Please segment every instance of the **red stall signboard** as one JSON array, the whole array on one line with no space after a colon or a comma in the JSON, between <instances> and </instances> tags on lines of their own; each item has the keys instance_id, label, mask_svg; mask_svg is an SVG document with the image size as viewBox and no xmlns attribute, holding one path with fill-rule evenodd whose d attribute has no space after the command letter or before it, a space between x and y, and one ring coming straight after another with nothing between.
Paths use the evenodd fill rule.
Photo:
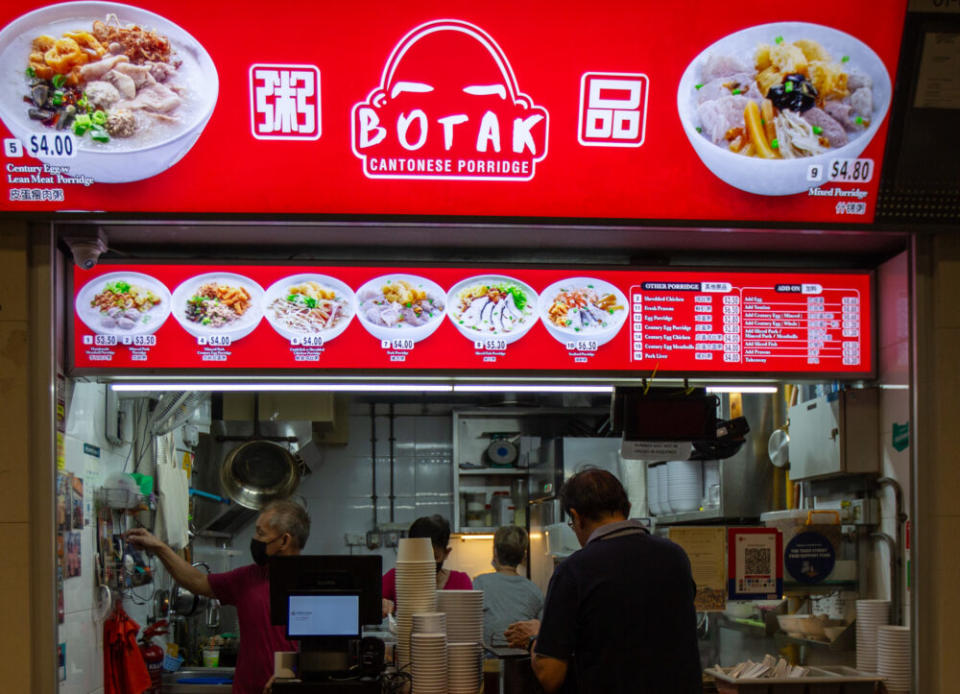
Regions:
<instances>
[{"instance_id":1,"label":"red stall signboard","mask_svg":"<svg viewBox=\"0 0 960 694\"><path fill-rule=\"evenodd\" d=\"M461 373L549 374L567 377L613 375L644 377L654 374L830 374L866 377L873 372L871 273L740 272L717 270L616 270L420 267L413 268L237 265L156 265L99 265L89 272L74 268L72 364L76 370L285 370L307 374L364 372L456 374Z\"/></svg>"},{"instance_id":2,"label":"red stall signboard","mask_svg":"<svg viewBox=\"0 0 960 694\"><path fill-rule=\"evenodd\" d=\"M728 3L673 3L656 0L451 3L447 0L353 3L144 1L135 6L104 2L38 3L27 0L0 8L0 67L4 92L0 105L4 176L0 210L20 212L85 211L155 213L387 215L724 221L870 223L874 216L906 0L784 5L757 0Z\"/></svg>"}]
</instances>

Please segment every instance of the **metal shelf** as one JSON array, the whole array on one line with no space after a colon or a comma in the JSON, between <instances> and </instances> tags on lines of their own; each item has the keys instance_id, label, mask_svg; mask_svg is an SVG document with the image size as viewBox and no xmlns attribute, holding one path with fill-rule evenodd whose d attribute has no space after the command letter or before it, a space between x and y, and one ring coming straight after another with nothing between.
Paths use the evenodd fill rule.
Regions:
<instances>
[{"instance_id":1,"label":"metal shelf","mask_svg":"<svg viewBox=\"0 0 960 694\"><path fill-rule=\"evenodd\" d=\"M462 476L528 476L528 469L484 467L486 468L458 468L457 473Z\"/></svg>"}]
</instances>

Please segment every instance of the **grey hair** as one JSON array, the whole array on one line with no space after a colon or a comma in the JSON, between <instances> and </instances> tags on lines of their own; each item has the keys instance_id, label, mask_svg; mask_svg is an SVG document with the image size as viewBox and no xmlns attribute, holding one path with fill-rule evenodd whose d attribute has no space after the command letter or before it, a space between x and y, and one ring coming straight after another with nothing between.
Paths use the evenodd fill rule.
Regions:
<instances>
[{"instance_id":1,"label":"grey hair","mask_svg":"<svg viewBox=\"0 0 960 694\"><path fill-rule=\"evenodd\" d=\"M499 528L496 532L494 538L494 550L498 562L504 566L515 567L522 562L528 547L528 535L524 528L514 525L507 525Z\"/></svg>"},{"instance_id":2,"label":"grey hair","mask_svg":"<svg viewBox=\"0 0 960 694\"><path fill-rule=\"evenodd\" d=\"M282 533L289 533L297 543L299 549L304 549L309 536L311 520L309 515L304 507L298 503L290 500L276 500L268 504L262 509L261 514L271 513L270 526Z\"/></svg>"}]
</instances>

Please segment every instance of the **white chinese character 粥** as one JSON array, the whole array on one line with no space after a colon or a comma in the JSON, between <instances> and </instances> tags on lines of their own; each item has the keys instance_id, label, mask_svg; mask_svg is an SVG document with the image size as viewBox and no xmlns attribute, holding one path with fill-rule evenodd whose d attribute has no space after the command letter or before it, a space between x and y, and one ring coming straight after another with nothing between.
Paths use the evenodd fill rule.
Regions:
<instances>
[{"instance_id":1,"label":"white chinese character \u7ca5","mask_svg":"<svg viewBox=\"0 0 960 694\"><path fill-rule=\"evenodd\" d=\"M254 137L258 139L301 139L314 140L319 138L321 133L320 104L320 71L314 66L266 64L254 64L250 69L251 111L251 125Z\"/></svg>"}]
</instances>

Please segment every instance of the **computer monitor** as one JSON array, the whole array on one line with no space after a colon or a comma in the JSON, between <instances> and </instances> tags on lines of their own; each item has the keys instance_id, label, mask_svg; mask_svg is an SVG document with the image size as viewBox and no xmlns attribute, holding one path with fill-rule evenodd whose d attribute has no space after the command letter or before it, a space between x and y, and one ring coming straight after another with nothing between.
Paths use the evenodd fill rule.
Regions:
<instances>
[{"instance_id":1,"label":"computer monitor","mask_svg":"<svg viewBox=\"0 0 960 694\"><path fill-rule=\"evenodd\" d=\"M286 637L292 640L313 639L358 639L361 633L360 614L361 597L359 591L340 591L310 590L308 591L291 591L287 597L287 616Z\"/></svg>"},{"instance_id":2,"label":"computer monitor","mask_svg":"<svg viewBox=\"0 0 960 694\"><path fill-rule=\"evenodd\" d=\"M269 569L271 624L286 625L288 620L288 597L290 593L313 591L356 592L359 596L359 616L361 625L379 625L382 620L382 558L378 555L299 555L270 557Z\"/></svg>"}]
</instances>

